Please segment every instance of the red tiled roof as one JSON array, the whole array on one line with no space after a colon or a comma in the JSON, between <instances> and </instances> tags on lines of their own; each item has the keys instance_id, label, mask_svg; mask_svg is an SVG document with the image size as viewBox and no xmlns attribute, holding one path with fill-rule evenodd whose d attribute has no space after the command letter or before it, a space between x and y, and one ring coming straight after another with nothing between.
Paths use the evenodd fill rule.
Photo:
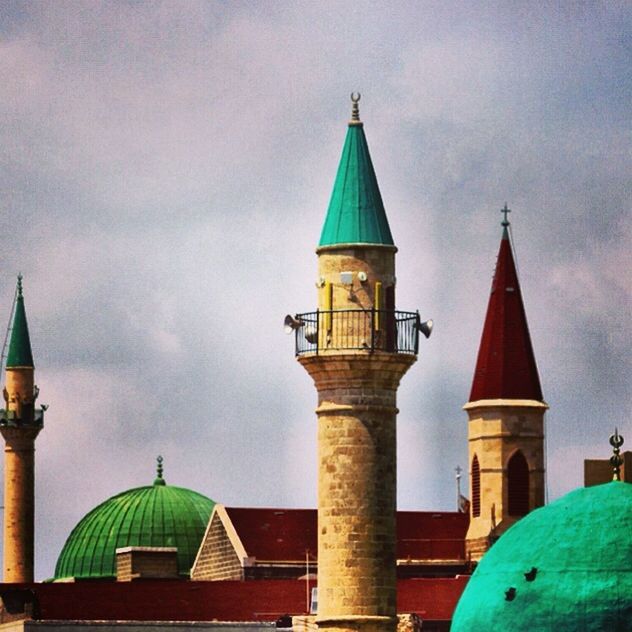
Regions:
<instances>
[{"instance_id":1,"label":"red tiled roof","mask_svg":"<svg viewBox=\"0 0 632 632\"><path fill-rule=\"evenodd\" d=\"M310 559L315 559L317 551L317 510L308 509L230 508L226 507L226 511L248 555L254 557L259 561L305 561L307 549L310 554Z\"/></svg>"},{"instance_id":2,"label":"red tiled roof","mask_svg":"<svg viewBox=\"0 0 632 632\"><path fill-rule=\"evenodd\" d=\"M469 513L400 511L397 514L397 559L402 560L410 559L415 560L427 559L438 560L465 560L465 538L469 524Z\"/></svg>"},{"instance_id":3,"label":"red tiled roof","mask_svg":"<svg viewBox=\"0 0 632 632\"><path fill-rule=\"evenodd\" d=\"M522 298L508 233L505 228L501 242L476 366L469 402L485 399L526 399L542 401L543 399L537 368L531 342Z\"/></svg>"},{"instance_id":4,"label":"red tiled roof","mask_svg":"<svg viewBox=\"0 0 632 632\"><path fill-rule=\"evenodd\" d=\"M8 592L31 590L36 596L35 618L46 620L193 621L273 621L286 614L301 615L307 612L305 584L303 580L277 580L200 582L179 580L144 580L131 582L95 582L24 584L0 584L0 595L4 601ZM453 579L415 579L398 581L398 611L402 613L416 613L429 620L449 620L467 581L468 577L457 577Z\"/></svg>"},{"instance_id":5,"label":"red tiled roof","mask_svg":"<svg viewBox=\"0 0 632 632\"><path fill-rule=\"evenodd\" d=\"M259 561L304 561L306 549L310 551L310 559L315 559L317 552L317 512L313 509L284 509L230 508L226 507L226 511L248 555L254 557ZM469 515L455 512L435 512L401 511L397 513L397 559L425 559L448 560L465 559L464 542L469 522Z\"/></svg>"}]
</instances>

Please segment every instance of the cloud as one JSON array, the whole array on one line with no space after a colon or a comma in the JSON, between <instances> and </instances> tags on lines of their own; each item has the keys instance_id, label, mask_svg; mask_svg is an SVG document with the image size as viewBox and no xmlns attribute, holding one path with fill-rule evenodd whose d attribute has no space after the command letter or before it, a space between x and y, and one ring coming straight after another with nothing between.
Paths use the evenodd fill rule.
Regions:
<instances>
[{"instance_id":1,"label":"cloud","mask_svg":"<svg viewBox=\"0 0 632 632\"><path fill-rule=\"evenodd\" d=\"M548 425L552 495L582 483L580 461L605 442L615 422L624 430L630 415L629 358L630 254L629 137L630 54L625 38L631 14L626 6L572 7L445 3L403 3L387 8L371 4L222 5L190 1L184 10L170 2L6 4L0 40L1 113L0 230L0 292L8 313L17 271L24 272L27 307L42 399L51 405L38 445L38 577L48 576L69 529L89 508L120 490L152 482L155 455L164 454L167 480L230 504L310 506L315 502L315 391L306 373L294 362L292 341L282 334L283 315L312 309L315 302L316 246L343 142L351 89L362 91L361 113L389 218L398 247L398 305L435 319L436 329L400 388L399 503L404 508L452 508L455 465L467 465L466 417L461 408L468 394L500 236L500 207L508 200L525 302L545 395L551 406Z\"/></svg>"}]
</instances>

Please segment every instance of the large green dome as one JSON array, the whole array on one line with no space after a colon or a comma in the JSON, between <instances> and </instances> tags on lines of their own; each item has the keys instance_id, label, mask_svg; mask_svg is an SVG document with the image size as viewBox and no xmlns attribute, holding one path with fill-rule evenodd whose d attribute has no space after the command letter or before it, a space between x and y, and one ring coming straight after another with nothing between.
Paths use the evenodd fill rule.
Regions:
<instances>
[{"instance_id":1,"label":"large green dome","mask_svg":"<svg viewBox=\"0 0 632 632\"><path fill-rule=\"evenodd\" d=\"M464 591L453 617L452 632L480 630L543 631L561 632L583 630L616 632L632 630L632 484L617 481L602 485L575 490L547 506L532 512L518 522L505 533L483 558Z\"/></svg>"},{"instance_id":2,"label":"large green dome","mask_svg":"<svg viewBox=\"0 0 632 632\"><path fill-rule=\"evenodd\" d=\"M131 546L177 547L178 569L180 575L188 576L203 537L214 503L209 498L188 489L166 485L160 475L153 485L131 489L110 498L88 513L75 527L68 538L57 561L54 579L71 578L114 578L116 574L116 548Z\"/></svg>"}]
</instances>

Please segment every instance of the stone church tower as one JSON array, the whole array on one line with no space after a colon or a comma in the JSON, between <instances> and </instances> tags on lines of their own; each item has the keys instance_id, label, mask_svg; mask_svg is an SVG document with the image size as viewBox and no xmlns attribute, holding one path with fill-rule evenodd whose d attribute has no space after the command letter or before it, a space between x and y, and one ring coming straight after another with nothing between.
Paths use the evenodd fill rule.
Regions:
<instances>
[{"instance_id":1,"label":"stone church tower","mask_svg":"<svg viewBox=\"0 0 632 632\"><path fill-rule=\"evenodd\" d=\"M400 380L416 359L419 330L429 335L428 326L420 325L418 313L395 311L395 248L358 111L359 96L352 95L353 110L318 250L318 311L286 318L286 327L295 329L297 358L313 379L318 392L318 627L329 630L393 631L396 625L396 395Z\"/></svg>"},{"instance_id":2,"label":"stone church tower","mask_svg":"<svg viewBox=\"0 0 632 632\"><path fill-rule=\"evenodd\" d=\"M513 255L506 216L509 210L505 205L502 237L469 401L464 407L469 416L468 431L470 475L470 524L466 539L466 551L471 560L478 561L493 542L523 515L544 504L544 414L548 407L543 398Z\"/></svg>"},{"instance_id":3,"label":"stone church tower","mask_svg":"<svg viewBox=\"0 0 632 632\"><path fill-rule=\"evenodd\" d=\"M34 450L35 439L43 426L43 409L34 408L39 389L34 385L34 367L23 297L21 277L18 277L17 293L6 367L6 384L3 392L6 408L0 412L0 431L5 441L4 502L4 545L3 582L32 582L34 578Z\"/></svg>"}]
</instances>

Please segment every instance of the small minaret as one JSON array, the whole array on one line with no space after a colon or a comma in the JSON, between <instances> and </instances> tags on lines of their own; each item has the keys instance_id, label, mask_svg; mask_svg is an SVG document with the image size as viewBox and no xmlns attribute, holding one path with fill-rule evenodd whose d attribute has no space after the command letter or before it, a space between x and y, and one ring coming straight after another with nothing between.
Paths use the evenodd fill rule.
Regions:
<instances>
[{"instance_id":1,"label":"small minaret","mask_svg":"<svg viewBox=\"0 0 632 632\"><path fill-rule=\"evenodd\" d=\"M34 383L34 367L23 297L21 275L17 283L17 293L6 367L6 384L3 392L6 408L0 412L0 430L5 441L4 502L4 582L32 582L34 578L34 448L35 440L43 425L43 409L34 409L38 390Z\"/></svg>"},{"instance_id":2,"label":"small minaret","mask_svg":"<svg viewBox=\"0 0 632 632\"><path fill-rule=\"evenodd\" d=\"M466 539L466 550L470 559L477 562L497 537L522 516L544 503L544 414L548 407L543 398L509 236L507 215L510 211L505 204L502 237L469 401L464 407L469 416L468 431L470 474L471 520Z\"/></svg>"},{"instance_id":3,"label":"small minaret","mask_svg":"<svg viewBox=\"0 0 632 632\"><path fill-rule=\"evenodd\" d=\"M318 257L318 311L286 318L286 327L296 329L296 351L299 361L314 380L318 393L318 627L330 630L394 631L396 624L396 396L400 380L415 361L419 330L429 333L419 322L418 313L395 311L395 248L358 111L359 95L352 95L353 107L341 159L317 253Z\"/></svg>"}]
</instances>

